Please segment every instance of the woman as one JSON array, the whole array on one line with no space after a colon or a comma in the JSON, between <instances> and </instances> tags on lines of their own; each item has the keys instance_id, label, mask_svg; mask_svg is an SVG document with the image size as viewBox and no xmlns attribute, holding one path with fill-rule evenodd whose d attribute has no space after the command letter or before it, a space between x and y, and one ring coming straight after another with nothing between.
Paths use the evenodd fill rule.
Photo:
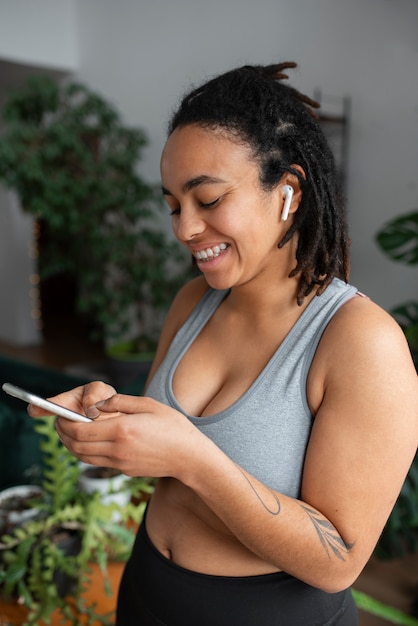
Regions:
<instances>
[{"instance_id":1,"label":"woman","mask_svg":"<svg viewBox=\"0 0 418 626\"><path fill-rule=\"evenodd\" d=\"M91 424L78 424L57 418L57 433L71 452L85 462L118 468L127 474L159 477L119 590L117 625L209 626L356 625L357 615L349 589L370 557L412 462L417 446L417 378L402 331L389 315L347 283L349 264L347 229L332 155L310 108L316 104L282 82L293 62L265 67L242 67L215 78L187 95L172 119L161 162L163 192L171 211L174 234L190 250L203 275L182 287L166 319L144 398L117 394L111 386L98 382L58 395L54 401L98 419ZM43 412L31 406L33 416Z\"/></svg>"}]
</instances>

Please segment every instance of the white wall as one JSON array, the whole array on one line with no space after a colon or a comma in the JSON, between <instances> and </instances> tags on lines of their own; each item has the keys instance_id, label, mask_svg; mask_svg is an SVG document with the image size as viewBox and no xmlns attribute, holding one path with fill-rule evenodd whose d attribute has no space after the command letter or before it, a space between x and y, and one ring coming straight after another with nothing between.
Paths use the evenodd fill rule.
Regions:
<instances>
[{"instance_id":1,"label":"white wall","mask_svg":"<svg viewBox=\"0 0 418 626\"><path fill-rule=\"evenodd\" d=\"M0 58L7 59L17 62L68 69L76 69L78 62L77 34L75 27L76 16L75 11L75 0L0 0Z\"/></svg>"},{"instance_id":2,"label":"white wall","mask_svg":"<svg viewBox=\"0 0 418 626\"><path fill-rule=\"evenodd\" d=\"M131 124L142 126L148 131L150 142L141 170L152 180L159 179L159 157L164 141L165 126L169 113L181 94L192 83L239 64L296 60L300 68L291 75L292 84L311 95L317 87L325 94L338 96L349 95L352 99L348 201L352 240L352 281L382 305L388 307L417 295L417 271L388 261L377 248L372 238L379 227L391 217L418 207L417 174L418 170L418 3L414 0L245 0L212 0L208 2L193 0L155 0L151 1L125 0L78 0L79 40L79 76L112 100Z\"/></svg>"}]
</instances>

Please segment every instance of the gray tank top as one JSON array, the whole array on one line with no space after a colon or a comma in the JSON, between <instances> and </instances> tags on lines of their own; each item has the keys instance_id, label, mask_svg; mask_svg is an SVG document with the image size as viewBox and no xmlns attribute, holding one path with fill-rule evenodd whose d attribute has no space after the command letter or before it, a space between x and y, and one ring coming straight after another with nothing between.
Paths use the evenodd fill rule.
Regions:
<instances>
[{"instance_id":1,"label":"gray tank top","mask_svg":"<svg viewBox=\"0 0 418 626\"><path fill-rule=\"evenodd\" d=\"M229 292L209 289L174 338L165 358L153 377L147 391L147 395L180 411L203 433L216 443L226 454L240 466L265 484L279 492L296 498L300 497L301 482L305 454L313 420L306 397L306 385L309 369L322 334L330 320L341 305L358 293L356 288L335 278L322 295L314 297L263 370L247 391L226 410L208 417L197 417L187 414L178 403L173 392L172 382L176 367L189 347Z\"/></svg>"}]
</instances>

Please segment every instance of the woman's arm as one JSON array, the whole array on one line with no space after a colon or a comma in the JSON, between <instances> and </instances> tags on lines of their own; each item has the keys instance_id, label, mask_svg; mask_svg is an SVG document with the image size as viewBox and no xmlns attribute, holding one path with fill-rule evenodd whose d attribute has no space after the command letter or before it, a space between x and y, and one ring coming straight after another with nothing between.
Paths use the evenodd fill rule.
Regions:
<instances>
[{"instance_id":1,"label":"woman's arm","mask_svg":"<svg viewBox=\"0 0 418 626\"><path fill-rule=\"evenodd\" d=\"M309 583L331 592L347 587L357 578L370 556L396 500L417 448L418 436L418 382L404 337L397 324L385 313L369 301L358 298L347 304L331 323L317 351L308 386L317 409L304 467L301 502L271 491L240 469L208 445L206 454L196 453L202 460L189 463L184 481L201 496L240 541L263 559Z\"/></svg>"}]
</instances>

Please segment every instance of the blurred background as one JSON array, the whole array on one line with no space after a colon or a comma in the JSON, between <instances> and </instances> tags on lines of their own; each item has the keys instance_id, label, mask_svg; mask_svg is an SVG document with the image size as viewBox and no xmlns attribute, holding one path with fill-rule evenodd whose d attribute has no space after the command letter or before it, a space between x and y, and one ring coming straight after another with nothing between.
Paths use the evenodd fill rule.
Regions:
<instances>
[{"instance_id":1,"label":"blurred background","mask_svg":"<svg viewBox=\"0 0 418 626\"><path fill-rule=\"evenodd\" d=\"M391 262L377 247L373 237L386 221L418 207L418 3L414 0L221 0L202 3L194 0L50 0L0 0L0 104L33 73L46 72L59 80L71 77L93 88L117 108L127 125L143 128L148 137L148 145L139 166L142 176L152 182L159 182L159 158L165 139L165 128L171 110L189 86L237 65L294 60L299 67L290 74L290 83L309 95L320 97L325 111L342 117L344 124L335 131L340 137L346 196L352 240L352 282L387 310L417 293L416 269ZM33 291L28 279L37 263L31 256L32 218L23 214L13 191L0 189L0 339L20 345L35 344L43 340L35 319L31 318Z\"/></svg>"}]
</instances>

